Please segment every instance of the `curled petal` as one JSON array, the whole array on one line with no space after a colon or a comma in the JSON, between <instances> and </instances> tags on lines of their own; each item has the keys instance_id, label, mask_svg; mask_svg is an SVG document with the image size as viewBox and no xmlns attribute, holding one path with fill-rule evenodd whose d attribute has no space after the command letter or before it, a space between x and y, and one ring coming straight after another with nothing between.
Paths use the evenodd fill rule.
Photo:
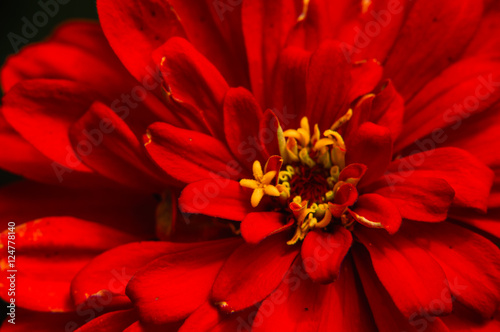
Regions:
<instances>
[{"instance_id":1,"label":"curled petal","mask_svg":"<svg viewBox=\"0 0 500 332\"><path fill-rule=\"evenodd\" d=\"M346 183L341 186L335 194L334 202L332 203L329 202L329 209L334 217L338 218L344 213L347 208L355 203L358 198L358 193L356 189L351 183Z\"/></svg>"},{"instance_id":2,"label":"curled petal","mask_svg":"<svg viewBox=\"0 0 500 332\"><path fill-rule=\"evenodd\" d=\"M366 226L376 228L385 228L391 235L397 232L401 224L402 220L401 216L396 206L389 200L377 194L366 194L359 197L356 207L353 211L350 212L353 218L360 223Z\"/></svg>"},{"instance_id":3,"label":"curled petal","mask_svg":"<svg viewBox=\"0 0 500 332\"><path fill-rule=\"evenodd\" d=\"M305 269L313 281L321 283L329 283L335 281L338 277L341 265L352 244L352 233L343 227L337 227L332 234L319 230L315 230L308 233L303 242L301 250L301 255L304 262Z\"/></svg>"}]
</instances>

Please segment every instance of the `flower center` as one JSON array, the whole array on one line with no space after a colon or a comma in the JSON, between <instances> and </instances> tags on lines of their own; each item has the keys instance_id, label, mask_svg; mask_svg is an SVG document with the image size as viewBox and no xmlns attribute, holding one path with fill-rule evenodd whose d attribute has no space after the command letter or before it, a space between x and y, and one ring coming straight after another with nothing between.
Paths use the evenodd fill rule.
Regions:
<instances>
[{"instance_id":1,"label":"flower center","mask_svg":"<svg viewBox=\"0 0 500 332\"><path fill-rule=\"evenodd\" d=\"M280 183L287 183L291 193L301 197L304 200L311 202L320 203L325 201L327 197L325 196L327 187L333 188L333 182L327 171L323 166L317 165L311 168L303 165L299 165L295 167L290 167L285 171L280 171Z\"/></svg>"},{"instance_id":2,"label":"flower center","mask_svg":"<svg viewBox=\"0 0 500 332\"><path fill-rule=\"evenodd\" d=\"M287 244L293 244L303 239L308 232L315 228L325 228L333 222L337 222L345 227L350 227L353 222L352 217L348 213L348 207L354 204L357 198L356 185L366 169L363 165L356 164L345 167L345 156L346 150L343 138L336 130L349 120L353 114L351 109L346 114L333 124L331 128L323 133L321 138L318 125L315 125L312 134L306 116L301 121L301 127L296 130L286 130L279 139L281 156L272 156L267 162L263 170L259 161L255 161L253 165L254 179L244 179L240 181L240 185L253 190L251 202L255 208L267 194L277 209L287 211L296 222L296 231L294 237Z\"/></svg>"}]
</instances>

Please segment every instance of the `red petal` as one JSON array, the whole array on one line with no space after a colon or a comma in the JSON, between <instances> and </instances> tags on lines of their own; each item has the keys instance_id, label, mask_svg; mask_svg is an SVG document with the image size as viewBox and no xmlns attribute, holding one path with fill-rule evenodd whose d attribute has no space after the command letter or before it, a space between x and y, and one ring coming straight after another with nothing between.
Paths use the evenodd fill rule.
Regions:
<instances>
[{"instance_id":1,"label":"red petal","mask_svg":"<svg viewBox=\"0 0 500 332\"><path fill-rule=\"evenodd\" d=\"M269 109L265 111L260 123L258 136L259 136L261 146L265 147L263 152L265 160L266 159L273 155L280 155L279 145L278 138L278 132L280 125L279 116Z\"/></svg>"},{"instance_id":2,"label":"red petal","mask_svg":"<svg viewBox=\"0 0 500 332\"><path fill-rule=\"evenodd\" d=\"M125 332L155 332L174 331L178 331L181 325L182 325L182 321L180 322L176 322L164 324L150 324L144 323L140 321L137 321L131 325L124 330L122 331Z\"/></svg>"},{"instance_id":3,"label":"red petal","mask_svg":"<svg viewBox=\"0 0 500 332\"><path fill-rule=\"evenodd\" d=\"M259 136L260 121L263 117L263 112L252 94L247 90L243 88L232 88L227 93L224 102L224 130L226 140L231 151L248 169L252 170L252 165L255 160L264 160L263 152L265 148L261 143Z\"/></svg>"},{"instance_id":4,"label":"red petal","mask_svg":"<svg viewBox=\"0 0 500 332\"><path fill-rule=\"evenodd\" d=\"M154 161L168 174L180 181L188 183L206 179L220 179L227 182L227 178L236 178L240 175L241 168L224 144L213 137L193 131L177 128L165 123L155 123L148 128L148 141L145 142L146 149Z\"/></svg>"},{"instance_id":5,"label":"red petal","mask_svg":"<svg viewBox=\"0 0 500 332\"><path fill-rule=\"evenodd\" d=\"M305 269L308 274L314 282L325 283L335 282L338 277L340 269L345 257L351 246L352 242L352 237L351 232L342 227L338 227L333 230L333 234L328 233L321 231L312 231L307 234L303 242L301 250L301 254Z\"/></svg>"},{"instance_id":6,"label":"red petal","mask_svg":"<svg viewBox=\"0 0 500 332\"><path fill-rule=\"evenodd\" d=\"M389 0L382 0L380 1L372 2L366 13L359 15L358 24L352 24L353 27L342 32L345 34L349 33L349 38L342 38L346 43L346 53L354 59L361 60L372 58L376 59L382 63L386 60L387 55L393 46L409 8L411 1L405 0L396 2Z\"/></svg>"},{"instance_id":7,"label":"red petal","mask_svg":"<svg viewBox=\"0 0 500 332\"><path fill-rule=\"evenodd\" d=\"M453 314L442 318L442 319L446 324L450 331L482 332L487 332L496 331L500 330L500 319L498 316L494 319L490 320L478 320L473 317L466 311L464 315L462 312L457 312Z\"/></svg>"},{"instance_id":8,"label":"red petal","mask_svg":"<svg viewBox=\"0 0 500 332\"><path fill-rule=\"evenodd\" d=\"M253 93L262 104L266 104L266 95L272 95L271 77L279 54L285 43L289 31L295 23L298 15L293 1L285 1L281 0L277 1L253 0L242 3L242 23L246 47Z\"/></svg>"},{"instance_id":9,"label":"red petal","mask_svg":"<svg viewBox=\"0 0 500 332\"><path fill-rule=\"evenodd\" d=\"M407 100L426 84L430 79L436 76L453 62L457 60L466 47L479 23L482 12L482 3L472 0L466 0L459 3L452 0L441 1L425 0L414 4L396 40L384 66L384 70L386 77L393 79L395 85L398 90ZM438 33L445 30L447 33ZM408 84L409 80L413 84Z\"/></svg>"},{"instance_id":10,"label":"red petal","mask_svg":"<svg viewBox=\"0 0 500 332\"><path fill-rule=\"evenodd\" d=\"M416 332L425 327L426 331L439 332L450 332L440 319L429 315L423 309L413 312L410 317L404 317L385 288L383 284L379 281L371 263L369 254L361 247L357 247L354 251L355 264L358 272L374 318L378 329L381 332L403 331ZM449 300L440 297L435 299L434 303L441 305L441 301Z\"/></svg>"},{"instance_id":11,"label":"red petal","mask_svg":"<svg viewBox=\"0 0 500 332\"><path fill-rule=\"evenodd\" d=\"M277 155L272 155L267 161L264 168L264 173L266 173L272 171L279 173L283 164L283 159L281 156ZM278 176L276 176L272 182L275 185L277 185L279 181Z\"/></svg>"},{"instance_id":12,"label":"red petal","mask_svg":"<svg viewBox=\"0 0 500 332\"><path fill-rule=\"evenodd\" d=\"M376 328L372 319L368 305L354 271L354 267L349 257L342 267L340 273L339 278L336 282L326 286L326 292L321 305L321 317L319 330L332 331L375 332ZM364 317L361 319L353 319L353 317Z\"/></svg>"},{"instance_id":13,"label":"red petal","mask_svg":"<svg viewBox=\"0 0 500 332\"><path fill-rule=\"evenodd\" d=\"M440 178L422 177L416 174L407 178L403 181L399 182L398 177L389 173L385 175L383 180L374 184L378 189L374 190L373 192L389 199L398 209L403 218L419 221L435 222L446 220L448 211L455 195L455 192L448 182Z\"/></svg>"},{"instance_id":14,"label":"red petal","mask_svg":"<svg viewBox=\"0 0 500 332\"><path fill-rule=\"evenodd\" d=\"M88 297L92 296L97 298L102 297L102 302L108 305L130 303L129 299L125 296L125 289L127 284L134 274L149 263L158 258L165 255L189 250L203 245L203 243L189 244L180 244L165 242L139 242L125 245L112 249L96 257L87 264L74 278L71 283L71 290L72 298L76 306L78 306L87 301ZM108 301L110 296L113 301Z\"/></svg>"},{"instance_id":15,"label":"red petal","mask_svg":"<svg viewBox=\"0 0 500 332\"><path fill-rule=\"evenodd\" d=\"M213 328L219 323L222 318L220 312L213 306L209 302L205 302L189 316L179 330L179 332L197 332L201 330L209 331Z\"/></svg>"},{"instance_id":16,"label":"red petal","mask_svg":"<svg viewBox=\"0 0 500 332\"><path fill-rule=\"evenodd\" d=\"M306 89L307 91L307 107L305 115L307 116L311 125L320 124L323 130L328 129L335 121L338 118L347 112L349 100L349 93L351 86L351 77L349 67L345 57L336 43L332 42L324 42L316 52L312 55L307 75Z\"/></svg>"},{"instance_id":17,"label":"red petal","mask_svg":"<svg viewBox=\"0 0 500 332\"><path fill-rule=\"evenodd\" d=\"M495 56L498 52L500 45L499 33L500 29L500 9L496 1L487 0L484 5L485 9L480 25L473 38L469 44L464 56L465 57L477 55L486 55Z\"/></svg>"},{"instance_id":18,"label":"red petal","mask_svg":"<svg viewBox=\"0 0 500 332\"><path fill-rule=\"evenodd\" d=\"M431 177L441 178L447 181L455 191L455 197L453 203L462 206L476 208L482 210L486 210L487 201L492 183L494 174L491 170L469 153L463 150L455 148L441 148L439 149L416 153L405 158L399 159L392 162L389 168L390 172L398 173L394 181L404 182L408 176Z\"/></svg>"},{"instance_id":19,"label":"red petal","mask_svg":"<svg viewBox=\"0 0 500 332\"><path fill-rule=\"evenodd\" d=\"M307 70L311 55L307 52L300 48L289 47L281 53L277 64L273 81L274 90L271 96L272 100L271 103L275 112L284 115L280 117L280 122L283 128L296 128L300 126L301 116L306 108L306 86Z\"/></svg>"},{"instance_id":20,"label":"red petal","mask_svg":"<svg viewBox=\"0 0 500 332\"><path fill-rule=\"evenodd\" d=\"M360 186L366 185L372 182L378 178L384 173L392 158L392 143L390 131L385 127L379 126L369 122L365 122L355 133L355 134L350 140L346 142L346 164L359 163L366 165L368 168L361 181Z\"/></svg>"},{"instance_id":21,"label":"red petal","mask_svg":"<svg viewBox=\"0 0 500 332\"><path fill-rule=\"evenodd\" d=\"M443 299L443 310L436 315L451 313L452 301L446 276L439 265L426 250L422 249L398 234L391 236L378 230L372 230L365 227L358 227L355 232L355 236L369 251L376 274L392 298L394 302L404 316L409 318L423 312L433 313L432 307L434 299Z\"/></svg>"},{"instance_id":22,"label":"red petal","mask_svg":"<svg viewBox=\"0 0 500 332\"><path fill-rule=\"evenodd\" d=\"M335 194L334 203L329 202L328 205L330 211L334 217L339 218L345 212L347 208L355 203L358 198L358 193L354 185L350 183L346 183L341 186Z\"/></svg>"},{"instance_id":23,"label":"red petal","mask_svg":"<svg viewBox=\"0 0 500 332\"><path fill-rule=\"evenodd\" d=\"M121 0L117 1L103 0L98 0L97 5L100 22L104 32L111 46L127 69L140 81L145 77L151 78L158 64L154 65L151 58L151 55L153 51L173 36L184 36L184 32L175 13L170 6L159 0L137 1L131 1Z\"/></svg>"},{"instance_id":24,"label":"red petal","mask_svg":"<svg viewBox=\"0 0 500 332\"><path fill-rule=\"evenodd\" d=\"M170 95L169 96L174 102L187 109L192 109L193 116L199 119L205 125L212 136L221 138L223 131L223 127L222 123L223 115L222 109L224 97L229 88L225 80L216 68L188 42L181 38L172 38L153 53L154 60L160 64L165 86Z\"/></svg>"},{"instance_id":25,"label":"red petal","mask_svg":"<svg viewBox=\"0 0 500 332\"><path fill-rule=\"evenodd\" d=\"M383 73L383 69L380 63L374 59L370 59L372 60L367 60L356 63L353 64L353 68L351 69L352 83L352 87L349 93L349 100L352 101L358 97L369 93L373 91L380 81L382 77Z\"/></svg>"},{"instance_id":26,"label":"red petal","mask_svg":"<svg viewBox=\"0 0 500 332\"><path fill-rule=\"evenodd\" d=\"M132 310L123 310L107 313L99 317L92 320L78 329L77 332L121 332L137 320L137 314Z\"/></svg>"},{"instance_id":27,"label":"red petal","mask_svg":"<svg viewBox=\"0 0 500 332\"><path fill-rule=\"evenodd\" d=\"M0 156L0 167L10 172L38 182L56 184L60 184L62 178L65 185L84 187L89 184L89 180L88 173L77 172L64 168L47 157L40 152L27 141L7 123L2 114L0 114L0 144L3 148L3 152ZM95 186L95 179L93 184Z\"/></svg>"},{"instance_id":28,"label":"red petal","mask_svg":"<svg viewBox=\"0 0 500 332\"><path fill-rule=\"evenodd\" d=\"M97 254L118 245L137 240L137 238L102 225L69 217L53 217L38 220L17 226L15 236L16 260L15 264L18 269L16 276L16 282L20 285L30 285L30 287L20 287L16 289L16 305L33 310L44 311L70 311L74 310L70 297L69 290L70 283L76 273ZM4 281L9 274L7 256L3 256L1 263L2 268L1 275ZM9 230L5 230L0 237L3 248L8 249ZM0 292L3 299L8 301L8 284L4 283Z\"/></svg>"},{"instance_id":29,"label":"red petal","mask_svg":"<svg viewBox=\"0 0 500 332\"><path fill-rule=\"evenodd\" d=\"M243 39L241 28L241 20L238 19L240 15L241 3L237 5L233 3L194 0L169 0L172 6L171 10L176 13L184 29L189 40L208 60L214 64L232 86L243 86L248 87L248 80L244 50ZM167 6L162 3L163 8ZM160 23L160 27L165 23Z\"/></svg>"},{"instance_id":30,"label":"red petal","mask_svg":"<svg viewBox=\"0 0 500 332\"><path fill-rule=\"evenodd\" d=\"M349 141L353 135L354 137L357 131L361 125L369 120L371 114L373 101L376 95L372 94L368 94L363 96L356 102L352 108L352 112L353 114L351 118L347 123L343 125L342 130L342 135L345 141Z\"/></svg>"},{"instance_id":31,"label":"red petal","mask_svg":"<svg viewBox=\"0 0 500 332\"><path fill-rule=\"evenodd\" d=\"M155 170L159 172L147 157L142 145L123 120L114 112L102 103L96 102L91 107L83 116L70 127L69 134L74 149L85 164L106 177L112 179L125 186L150 191L158 191L168 183L168 178L162 179L155 174Z\"/></svg>"},{"instance_id":32,"label":"red petal","mask_svg":"<svg viewBox=\"0 0 500 332\"><path fill-rule=\"evenodd\" d=\"M69 80L87 84L93 87L102 94L107 95L118 90L134 80L123 67L109 45L98 24L89 22L71 22L62 25L56 29L53 36L48 40L41 43L32 44L24 48L17 54L8 58L2 70L2 86L5 92L10 90L14 85L23 80L44 78ZM81 70L84 63L85 69ZM72 36L70 41L68 34Z\"/></svg>"},{"instance_id":33,"label":"red petal","mask_svg":"<svg viewBox=\"0 0 500 332\"><path fill-rule=\"evenodd\" d=\"M393 234L397 232L401 224L402 220L400 213L396 205L394 204L388 199L378 194L365 194L360 196L356 205L353 211L358 215L363 217L373 222L382 224L381 225L386 229L389 234ZM353 215L353 216L356 220L357 216Z\"/></svg>"},{"instance_id":34,"label":"red petal","mask_svg":"<svg viewBox=\"0 0 500 332\"><path fill-rule=\"evenodd\" d=\"M355 184L363 177L366 172L367 168L364 164L358 164L354 163L348 165L340 172L338 181L342 181L352 183L352 182L356 182Z\"/></svg>"},{"instance_id":35,"label":"red petal","mask_svg":"<svg viewBox=\"0 0 500 332\"><path fill-rule=\"evenodd\" d=\"M94 46L95 48L96 38L101 39L103 44L109 45L109 44L104 35L100 24L94 21L78 20L70 20L61 25L54 30L52 37L48 40L52 41L56 41L66 45L81 45L87 48ZM110 47L109 51L114 53Z\"/></svg>"},{"instance_id":36,"label":"red petal","mask_svg":"<svg viewBox=\"0 0 500 332\"><path fill-rule=\"evenodd\" d=\"M500 170L499 168L495 168L495 177L493 187L492 187L488 201L488 207L491 208L500 208Z\"/></svg>"},{"instance_id":37,"label":"red petal","mask_svg":"<svg viewBox=\"0 0 500 332\"><path fill-rule=\"evenodd\" d=\"M327 287L313 282L308 275L303 269L302 263L299 258L292 266L277 289L272 292L261 304L252 327L252 331L258 332L263 331L277 331L281 330L286 331L319 331L319 319L323 310L322 305L323 298L328 292Z\"/></svg>"},{"instance_id":38,"label":"red petal","mask_svg":"<svg viewBox=\"0 0 500 332\"><path fill-rule=\"evenodd\" d=\"M179 208L186 213L199 213L220 218L241 221L250 213L257 210L251 206L250 200L252 191L242 187L238 182L229 180L206 180L193 183L187 186L183 191L179 199Z\"/></svg>"},{"instance_id":39,"label":"red petal","mask_svg":"<svg viewBox=\"0 0 500 332\"><path fill-rule=\"evenodd\" d=\"M293 224L291 223L285 224L285 215L277 212L259 212L257 213L250 213L245 217L241 223L241 234L247 243L255 244L260 242L270 235L286 230Z\"/></svg>"},{"instance_id":40,"label":"red petal","mask_svg":"<svg viewBox=\"0 0 500 332\"><path fill-rule=\"evenodd\" d=\"M158 324L176 321L186 317L206 301L215 278L228 255L242 243L239 239L229 239L227 240L215 241L202 247L178 253L169 254L157 259L135 274L133 279L129 282L126 292L138 309L141 317L141 321Z\"/></svg>"},{"instance_id":41,"label":"red petal","mask_svg":"<svg viewBox=\"0 0 500 332\"><path fill-rule=\"evenodd\" d=\"M455 147L463 149L471 153L481 161L491 168L498 168L500 165L500 156L499 149L492 149L491 147L500 140L500 111L497 105L479 114L476 114L462 124L459 131L454 125L444 131L447 138L443 145ZM432 139L432 134L430 138Z\"/></svg>"},{"instance_id":42,"label":"red petal","mask_svg":"<svg viewBox=\"0 0 500 332\"><path fill-rule=\"evenodd\" d=\"M251 328L251 324L256 312L253 308L229 315L222 313L215 307L207 302L202 305L192 314L187 319L178 332L196 332L200 331L221 332L231 331L246 332L250 332Z\"/></svg>"},{"instance_id":43,"label":"red petal","mask_svg":"<svg viewBox=\"0 0 500 332\"><path fill-rule=\"evenodd\" d=\"M246 243L239 247L228 259L219 273L214 283L212 291L212 302L218 304L223 312L239 311L249 307L267 297L279 284L292 264L298 253L298 248L295 246L290 246L286 244L289 234L285 233L272 236L266 239L257 245L247 244Z\"/></svg>"},{"instance_id":44,"label":"red petal","mask_svg":"<svg viewBox=\"0 0 500 332\"><path fill-rule=\"evenodd\" d=\"M21 80L36 79L57 79L78 82L92 89L99 98L105 100L117 113L126 114L127 121L137 126L142 125L141 133L144 131L145 126L160 119L174 123L175 118L155 96L148 92L160 87L158 75L150 68L151 73L139 84L122 65L109 45L98 24L87 22L73 22L64 24L57 29L53 37L46 41L26 47L18 54L9 59L2 71L2 80L8 89ZM131 109L136 109L132 113Z\"/></svg>"},{"instance_id":45,"label":"red petal","mask_svg":"<svg viewBox=\"0 0 500 332\"><path fill-rule=\"evenodd\" d=\"M394 142L401 133L403 122L403 116L405 112L404 100L395 89L393 84L390 80L383 83L381 90L376 95L373 101L370 116L370 121L382 126L389 128L391 132L391 136Z\"/></svg>"},{"instance_id":46,"label":"red petal","mask_svg":"<svg viewBox=\"0 0 500 332\"><path fill-rule=\"evenodd\" d=\"M500 209L496 208L494 209L489 209L487 214L485 215L482 213L478 213L475 211L466 210L468 211L463 211L463 209L458 209L458 211L450 210L450 218L458 220L476 228L492 235L500 239L500 228L498 222L500 219Z\"/></svg>"},{"instance_id":47,"label":"red petal","mask_svg":"<svg viewBox=\"0 0 500 332\"><path fill-rule=\"evenodd\" d=\"M8 92L3 99L3 113L8 122L28 141L45 155L51 159L68 168L90 174L91 170L81 163L72 149L68 136L69 127L74 122L87 110L96 97L95 93L82 85L74 82L59 80L32 80L22 82Z\"/></svg>"},{"instance_id":48,"label":"red petal","mask_svg":"<svg viewBox=\"0 0 500 332\"><path fill-rule=\"evenodd\" d=\"M449 67L433 80L428 83L406 106L403 131L396 144L396 152L416 142L419 148L431 144L433 147L446 141L447 137L439 128L449 127L463 133L462 124L472 115L477 114L489 108L500 100L500 92L498 88L500 80L500 66L497 61L485 59L481 57L475 57L460 61ZM430 134L432 135L431 140L420 139Z\"/></svg>"},{"instance_id":49,"label":"red petal","mask_svg":"<svg viewBox=\"0 0 500 332\"><path fill-rule=\"evenodd\" d=\"M351 331L355 332L374 331L374 326L364 298L357 285L352 265L348 260L343 268L338 281L328 285L321 285L312 281L302 269L300 260L297 261L280 285L267 299L263 301L254 320L252 331L258 332L269 331L302 331L306 332L321 331ZM363 319L353 319L353 317L363 317Z\"/></svg>"},{"instance_id":50,"label":"red petal","mask_svg":"<svg viewBox=\"0 0 500 332\"><path fill-rule=\"evenodd\" d=\"M317 49L320 42L326 40L339 39L337 36L344 26L359 15L360 7L359 2L343 1L338 1L334 2L326 0L319 0L308 3L308 8L307 12L303 12L303 2L298 2L297 5L305 17L296 21L298 21L291 33L288 43L306 49L313 50ZM348 54L343 55L348 59Z\"/></svg>"},{"instance_id":51,"label":"red petal","mask_svg":"<svg viewBox=\"0 0 500 332\"><path fill-rule=\"evenodd\" d=\"M461 227L446 222L435 225L410 224L402 230L405 237L423 249L428 251L442 267L449 281L451 293L461 302L479 313L486 319L493 318L500 304L500 250L497 246L481 236Z\"/></svg>"}]
</instances>

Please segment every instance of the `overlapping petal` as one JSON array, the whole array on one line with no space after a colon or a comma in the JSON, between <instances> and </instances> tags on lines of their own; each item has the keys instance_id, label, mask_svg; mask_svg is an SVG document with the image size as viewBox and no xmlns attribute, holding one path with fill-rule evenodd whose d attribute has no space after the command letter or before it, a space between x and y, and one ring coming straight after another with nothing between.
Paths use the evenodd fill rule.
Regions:
<instances>
[{"instance_id":1,"label":"overlapping petal","mask_svg":"<svg viewBox=\"0 0 500 332\"><path fill-rule=\"evenodd\" d=\"M148 133L145 139L145 145L148 152L151 157L166 173L178 180L187 183L208 179L220 179L223 181L231 178L234 179L238 177L241 171L241 167L231 154L225 144L218 140L210 136L194 131L177 128L165 123L155 123L148 128Z\"/></svg>"},{"instance_id":2,"label":"overlapping petal","mask_svg":"<svg viewBox=\"0 0 500 332\"><path fill-rule=\"evenodd\" d=\"M138 238L103 225L69 217L52 217L37 220L16 226L15 232L15 266L24 267L16 272L16 280L18 284L30 286L16 288L16 305L33 310L65 312L74 310L69 291L70 282L78 271L97 254L121 244L136 241ZM3 256L1 276L5 279L9 274L8 256ZM2 246L8 249L8 229L1 234ZM1 291L1 298L8 299L8 284L3 284Z\"/></svg>"},{"instance_id":3,"label":"overlapping petal","mask_svg":"<svg viewBox=\"0 0 500 332\"><path fill-rule=\"evenodd\" d=\"M203 246L180 252L165 255L153 261L136 274L127 286L127 294L138 308L142 321L158 324L176 321L186 317L207 300L214 280L225 260L242 242L238 239L229 239L214 242ZM190 301L185 301L187 296Z\"/></svg>"},{"instance_id":4,"label":"overlapping petal","mask_svg":"<svg viewBox=\"0 0 500 332\"><path fill-rule=\"evenodd\" d=\"M397 176L392 180L402 183L410 176L434 177L445 179L455 192L453 203L460 206L476 208L481 210L485 210L487 206L487 201L493 181L494 175L493 171L468 152L455 148L441 148L439 149L416 153L404 158L398 159L392 162L388 169Z\"/></svg>"},{"instance_id":5,"label":"overlapping petal","mask_svg":"<svg viewBox=\"0 0 500 332\"><path fill-rule=\"evenodd\" d=\"M435 299L442 299L443 306L438 315L450 313L452 309L452 301L447 277L441 267L429 253L407 239L397 234L391 237L381 232L364 228L357 228L355 235L368 251L376 273L378 277L399 310L405 317L409 318L422 312L433 314L432 305Z\"/></svg>"},{"instance_id":6,"label":"overlapping petal","mask_svg":"<svg viewBox=\"0 0 500 332\"><path fill-rule=\"evenodd\" d=\"M212 300L222 311L227 313L240 310L245 309L261 301L278 286L298 254L298 248L286 245L286 238L287 234L282 233L269 237L258 244L244 244L232 253L222 267L215 280L212 290Z\"/></svg>"}]
</instances>

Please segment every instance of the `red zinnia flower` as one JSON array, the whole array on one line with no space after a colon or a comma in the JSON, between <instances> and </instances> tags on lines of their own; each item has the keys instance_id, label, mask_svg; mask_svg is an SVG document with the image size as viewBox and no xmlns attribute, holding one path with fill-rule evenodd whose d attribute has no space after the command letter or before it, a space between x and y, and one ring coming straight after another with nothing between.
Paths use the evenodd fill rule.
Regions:
<instances>
[{"instance_id":1,"label":"red zinnia flower","mask_svg":"<svg viewBox=\"0 0 500 332\"><path fill-rule=\"evenodd\" d=\"M2 77L7 91L2 109L6 120L34 149L12 132L11 140L39 158L57 162L56 175L67 175L73 185L110 185L109 181L148 192L185 186L178 202L183 213L205 215L204 222L218 218L243 236L198 243L139 242L113 248L92 260L72 280L72 296L76 304L112 293L107 309L128 309L109 313L83 326L82 331L111 326L118 330L164 329L201 330L411 331L477 329L486 331L498 328L500 251L489 239L499 238L497 169L500 157L491 145L498 138L500 67L498 33L499 6L489 1L337 1L244 1L241 5L215 1L128 2L100 0L98 6L103 32L124 66L143 85L134 87L134 81L117 62L94 53L98 32L86 25L63 29L31 55L28 49L6 65ZM55 72L37 64L48 60L40 50L54 47L79 50ZM33 161L7 160L4 167L36 180L51 181L46 172L33 172ZM122 271L128 288L110 286L115 271ZM88 72L80 72L76 57L93 62ZM144 132L145 152L137 142ZM81 36L77 42L68 40L69 33ZM146 154L168 175L158 172ZM126 90L139 100L121 95Z\"/></svg>"}]
</instances>

